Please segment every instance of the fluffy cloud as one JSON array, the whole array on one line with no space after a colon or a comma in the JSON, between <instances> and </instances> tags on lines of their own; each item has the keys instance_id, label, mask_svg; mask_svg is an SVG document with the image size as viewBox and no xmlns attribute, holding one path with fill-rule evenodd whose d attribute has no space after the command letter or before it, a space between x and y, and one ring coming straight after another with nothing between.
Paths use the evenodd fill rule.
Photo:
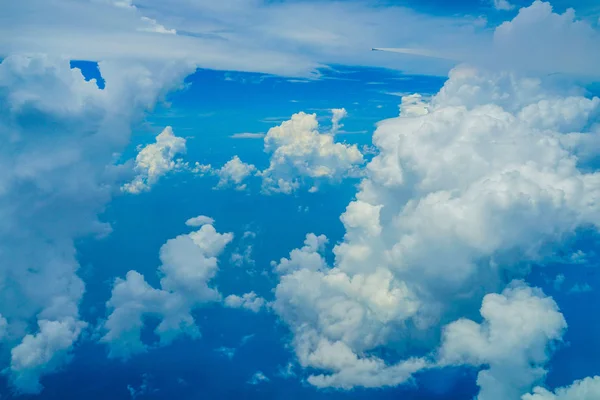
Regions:
<instances>
[{"instance_id":1,"label":"fluffy cloud","mask_svg":"<svg viewBox=\"0 0 600 400\"><path fill-rule=\"evenodd\" d=\"M332 118L332 124L331 133L334 134L338 132L343 126L344 125L339 123L343 118L347 117L347 111L343 108L339 109L333 109L331 110L333 115Z\"/></svg>"},{"instance_id":2,"label":"fluffy cloud","mask_svg":"<svg viewBox=\"0 0 600 400\"><path fill-rule=\"evenodd\" d=\"M199 176L216 176L220 179L214 189L222 189L233 186L237 190L241 191L246 190L247 184L243 182L249 177L255 173L257 169L254 165L245 163L236 155L220 168L214 168L211 164L205 165L195 162L194 167L186 167L187 170Z\"/></svg>"},{"instance_id":3,"label":"fluffy cloud","mask_svg":"<svg viewBox=\"0 0 600 400\"><path fill-rule=\"evenodd\" d=\"M214 219L210 217L202 215L188 219L185 223L187 226L194 227L200 227L204 225L213 225L214 223Z\"/></svg>"},{"instance_id":4,"label":"fluffy cloud","mask_svg":"<svg viewBox=\"0 0 600 400\"><path fill-rule=\"evenodd\" d=\"M468 319L461 319L444 327L440 352L441 363L458 365L465 364L477 366L487 365L487 369L480 371L477 382L481 389L478 396L478 400L493 400L518 399L520 395L529 391L534 383L543 378L547 370L543 368L549 357L549 348L554 341L560 340L567 325L555 302L539 290L528 287L521 282L515 282L512 286L504 290L502 294L489 294L484 297L481 309L483 320L480 324Z\"/></svg>"},{"instance_id":5,"label":"fluffy cloud","mask_svg":"<svg viewBox=\"0 0 600 400\"><path fill-rule=\"evenodd\" d=\"M598 77L598 72L593 70L588 63L597 64L600 60L600 54L592 49L600 47L600 32L586 22L577 20L574 8L569 8L562 14L554 13L550 3L537 0L528 7L521 8L517 16L511 21L504 22L496 28L493 37L493 42L486 54L496 67L524 71L534 71L538 73L560 73L573 74L588 77Z\"/></svg>"},{"instance_id":6,"label":"fluffy cloud","mask_svg":"<svg viewBox=\"0 0 600 400\"><path fill-rule=\"evenodd\" d=\"M256 171L256 166L242 162L238 156L235 156L219 169L215 170L214 173L220 178L216 188L221 188L230 185L234 185L237 190L245 190L247 185L242 182L249 176Z\"/></svg>"},{"instance_id":7,"label":"fluffy cloud","mask_svg":"<svg viewBox=\"0 0 600 400\"><path fill-rule=\"evenodd\" d=\"M522 396L522 400L594 400L600 398L600 376L595 376L576 381L571 385L567 387L559 388L553 393L541 387L536 387L533 391L533 393Z\"/></svg>"},{"instance_id":8,"label":"fluffy cloud","mask_svg":"<svg viewBox=\"0 0 600 400\"><path fill-rule=\"evenodd\" d=\"M226 307L235 308L243 308L251 311L256 313L260 311L263 306L265 306L265 300L257 295L253 292L249 292L241 296L235 295L230 295L225 298L224 303Z\"/></svg>"},{"instance_id":9,"label":"fluffy cloud","mask_svg":"<svg viewBox=\"0 0 600 400\"><path fill-rule=\"evenodd\" d=\"M320 133L316 114L308 114L301 112L293 115L291 119L277 126L270 129L264 139L265 151L270 154L270 163L268 168L260 172L263 180L263 191L268 192L290 193L298 189L303 181L307 181L314 185L310 189L317 190L320 181L334 181L357 173L358 168L364 161L363 157L357 146L334 142L333 133ZM339 122L346 114L345 109L334 109L332 121L333 131L338 130L340 126Z\"/></svg>"},{"instance_id":10,"label":"fluffy cloud","mask_svg":"<svg viewBox=\"0 0 600 400\"><path fill-rule=\"evenodd\" d=\"M594 138L600 133L594 126L600 105L598 98L585 98L539 79L462 67L453 70L441 91L428 100L416 95L403 97L399 117L379 122L372 140L379 153L370 161L355 200L350 203L341 218L346 230L344 240L334 247L335 262L329 267L323 255L324 238L310 234L305 246L273 266L280 276L273 308L294 333L293 345L301 366L323 371L308 378L313 385L343 387L396 385L408 379L415 370L432 367L428 359L438 346L444 326L462 318L475 319L483 299L484 327L493 326L506 341L512 339L510 326L525 328L515 310L526 303L547 310L548 321L527 317L532 325L522 339L521 357L516 365L487 354L485 363L496 363L481 375L482 395L490 396L492 378L515 388L518 397L528 391L537 378L541 378L545 354L540 355L548 343L560 337L563 321L553 302L531 289L511 289L498 296L485 294L501 291L514 279L526 278L532 262L543 264L545 259L554 259L550 249L581 226L599 226L600 209L596 200L600 194L600 174L585 171L579 145L584 138ZM529 368L523 359L538 363L538 369L524 370L523 381L510 381L515 376L503 375L510 366ZM486 343L493 340L485 336L479 325L462 321L453 327L467 325ZM392 364L378 354L383 347L397 356ZM516 312L506 313L504 322L494 312L499 309Z\"/></svg>"},{"instance_id":11,"label":"fluffy cloud","mask_svg":"<svg viewBox=\"0 0 600 400\"><path fill-rule=\"evenodd\" d=\"M67 362L69 353L85 326L79 317L78 304L84 292L84 284L77 274L78 264L73 240L83 236L106 234L111 228L96 218L121 182L122 168L114 166L115 154L123 151L129 140L130 126L169 89L175 86L189 69L188 64L172 65L157 64L146 66L129 62L103 62L98 66L106 83L104 90L99 90L94 81L86 81L78 69L71 69L68 60L43 56L15 56L5 57L0 66L0 131L3 138L0 154L0 163L3 171L0 181L0 281L11 283L0 288L0 314L2 318L2 341L12 360L3 360L12 382L20 392L38 392L41 388L39 378Z\"/></svg>"},{"instance_id":12,"label":"fluffy cloud","mask_svg":"<svg viewBox=\"0 0 600 400\"><path fill-rule=\"evenodd\" d=\"M493 0L493 6L498 10L507 11L511 10L515 8L515 6L506 0Z\"/></svg>"},{"instance_id":13,"label":"fluffy cloud","mask_svg":"<svg viewBox=\"0 0 600 400\"><path fill-rule=\"evenodd\" d=\"M149 189L153 185L163 176L169 172L184 167L181 159L176 160L175 157L186 152L186 139L175 136L171 127L167 126L156 138L156 142L143 147L136 156L134 169L137 174L132 182L125 184L121 189L132 194L138 194Z\"/></svg>"},{"instance_id":14,"label":"fluffy cloud","mask_svg":"<svg viewBox=\"0 0 600 400\"><path fill-rule=\"evenodd\" d=\"M111 297L107 304L110 313L103 326L105 333L100 342L110 345L110 356L115 357L128 358L133 354L147 350L147 345L143 343L140 336L144 323L144 317L151 315L161 318L161 322L154 331L160 338L160 345L168 344L180 334L187 334L194 337L200 334L190 311L202 303L221 301L221 296L217 290L209 286L211 280L218 271L218 257L233 238L231 233L219 234L211 224L204 224L196 231L169 240L161 247L159 255L162 264L159 268L161 289L157 289L150 286L141 274L135 271L129 271L124 279L117 279L114 284Z\"/></svg>"}]
</instances>

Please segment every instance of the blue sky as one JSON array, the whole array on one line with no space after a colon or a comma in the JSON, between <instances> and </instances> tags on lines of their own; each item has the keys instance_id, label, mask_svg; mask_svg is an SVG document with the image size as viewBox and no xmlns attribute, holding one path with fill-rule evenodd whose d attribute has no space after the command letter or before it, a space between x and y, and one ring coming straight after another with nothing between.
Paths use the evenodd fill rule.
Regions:
<instances>
[{"instance_id":1,"label":"blue sky","mask_svg":"<svg viewBox=\"0 0 600 400\"><path fill-rule=\"evenodd\" d=\"M0 27L0 161L0 186L0 397L32 399L231 399L590 400L600 398L600 325L596 316L600 278L597 270L600 218L600 104L598 82L600 8L591 1L427 1L175 1L167 6L154 0L103 1L30 0L9 5ZM371 47L392 48L393 52L371 52Z\"/></svg>"}]
</instances>

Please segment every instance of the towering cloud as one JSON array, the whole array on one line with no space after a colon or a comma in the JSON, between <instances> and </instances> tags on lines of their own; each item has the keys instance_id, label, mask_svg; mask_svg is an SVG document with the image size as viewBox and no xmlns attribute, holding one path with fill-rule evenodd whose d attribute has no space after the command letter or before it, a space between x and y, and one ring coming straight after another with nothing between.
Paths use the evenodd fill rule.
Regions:
<instances>
[{"instance_id":1,"label":"towering cloud","mask_svg":"<svg viewBox=\"0 0 600 400\"><path fill-rule=\"evenodd\" d=\"M160 248L160 289L152 288L140 273L132 270L128 272L125 279L117 279L114 284L111 298L107 303L110 313L103 326L105 333L101 340L110 346L110 355L114 357L127 358L132 355L146 350L147 346L141 339L141 331L144 325L144 318L150 315L159 317L161 321L154 332L160 337L160 345L168 344L180 334L187 334L194 337L200 334L191 313L194 308L202 304L221 300L221 295L216 289L210 286L210 282L218 270L218 257L233 238L231 233L219 234L207 219L204 224L196 231L169 240ZM244 306L252 308L261 306L252 303L258 300L243 297L248 303Z\"/></svg>"},{"instance_id":2,"label":"towering cloud","mask_svg":"<svg viewBox=\"0 0 600 400\"><path fill-rule=\"evenodd\" d=\"M105 234L111 228L98 220L97 216L118 186L122 170L114 166L114 154L122 151L129 139L130 127L168 89L173 87L187 70L187 65L146 67L130 63L101 63L99 67L106 84L104 91L98 88L95 81L86 81L78 69L71 69L68 60L42 56L9 56L0 63L0 131L2 138L0 149L0 164L3 170L0 180L0 281L7 283L0 287L1 340L4 348L11 349L7 372L19 392L37 392L41 389L40 376L50 372L64 363L86 324L79 318L78 305L84 291L84 284L77 274L78 265L73 241L85 235Z\"/></svg>"},{"instance_id":3,"label":"towering cloud","mask_svg":"<svg viewBox=\"0 0 600 400\"><path fill-rule=\"evenodd\" d=\"M439 345L445 324L447 336L466 326L470 336L486 347L498 337L509 341L513 326L526 329L516 340L523 347L514 361L496 359L482 348L479 354L453 353L491 366L480 374L481 399L494 399L493 392L522 396L543 376L545 344L560 338L564 322L553 301L527 287L508 289L501 295L485 295L502 290L512 279L526 277L532 262L541 263L552 254L550 248L579 227L600 225L600 174L586 171L581 143L597 140L600 131L594 122L599 112L600 99L583 97L541 80L465 67L453 70L443 88L428 102L416 95L403 97L400 116L380 122L372 140L379 153L369 163L358 193L341 217L346 229L345 239L334 247L335 262L328 267L320 247L312 244L290 252L290 258L274 265L281 275L273 307L294 332L293 344L301 365L323 372L308 379L313 385L341 387L397 385L410 377L415 370L431 367L430 357ZM529 318L518 310L536 306L549 319ZM400 361L389 363L378 355L382 347L394 352ZM483 300L482 316L489 321L481 326L460 318L474 319ZM451 339L441 347L449 354ZM496 310L502 310L503 319L497 319ZM526 317L530 327L518 322ZM520 368L522 375L510 375Z\"/></svg>"}]
</instances>

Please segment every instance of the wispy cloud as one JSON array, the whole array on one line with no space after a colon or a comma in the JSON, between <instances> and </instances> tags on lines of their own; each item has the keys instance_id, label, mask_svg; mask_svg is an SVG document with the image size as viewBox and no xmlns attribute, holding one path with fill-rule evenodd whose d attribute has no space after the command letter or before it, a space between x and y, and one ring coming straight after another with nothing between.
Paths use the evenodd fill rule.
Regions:
<instances>
[{"instance_id":1,"label":"wispy cloud","mask_svg":"<svg viewBox=\"0 0 600 400\"><path fill-rule=\"evenodd\" d=\"M259 133L244 132L240 133L236 133L230 136L231 138L236 139L260 139L264 138L265 134L263 133Z\"/></svg>"}]
</instances>

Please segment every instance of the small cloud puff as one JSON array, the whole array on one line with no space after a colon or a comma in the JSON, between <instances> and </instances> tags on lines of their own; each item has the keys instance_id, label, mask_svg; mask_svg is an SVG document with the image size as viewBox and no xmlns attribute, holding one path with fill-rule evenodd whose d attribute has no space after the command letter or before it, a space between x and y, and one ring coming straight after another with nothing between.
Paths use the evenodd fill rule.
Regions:
<instances>
[{"instance_id":1,"label":"small cloud puff","mask_svg":"<svg viewBox=\"0 0 600 400\"><path fill-rule=\"evenodd\" d=\"M266 303L263 298L258 296L252 291L241 296L235 295L230 295L225 298L224 303L226 307L233 308L243 308L251 311L255 313L259 312Z\"/></svg>"},{"instance_id":2,"label":"small cloud puff","mask_svg":"<svg viewBox=\"0 0 600 400\"><path fill-rule=\"evenodd\" d=\"M200 227L204 225L213 225L214 223L214 219L210 217L202 215L188 219L185 223L187 226L194 227Z\"/></svg>"},{"instance_id":3,"label":"small cloud puff","mask_svg":"<svg viewBox=\"0 0 600 400\"><path fill-rule=\"evenodd\" d=\"M263 372L259 371L257 371L248 381L247 383L253 385L257 385L257 384L269 382L270 380Z\"/></svg>"}]
</instances>

